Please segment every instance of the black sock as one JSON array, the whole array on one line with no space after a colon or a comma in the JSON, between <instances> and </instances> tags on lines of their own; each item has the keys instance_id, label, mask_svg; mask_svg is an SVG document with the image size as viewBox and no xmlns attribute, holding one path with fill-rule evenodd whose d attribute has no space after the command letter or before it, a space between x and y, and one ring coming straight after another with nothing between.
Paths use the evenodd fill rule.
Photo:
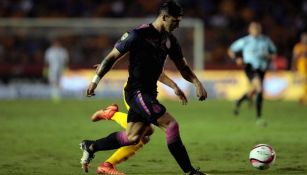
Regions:
<instances>
[{"instance_id":1,"label":"black sock","mask_svg":"<svg viewBox=\"0 0 307 175\"><path fill-rule=\"evenodd\" d=\"M248 99L248 95L246 94L245 94L237 101L236 106L238 109L240 107L241 103L247 99Z\"/></svg>"},{"instance_id":2,"label":"black sock","mask_svg":"<svg viewBox=\"0 0 307 175\"><path fill-rule=\"evenodd\" d=\"M171 143L168 144L168 146L169 150L180 166L182 170L186 173L194 170L194 169L191 164L188 154L185 147L184 146L179 136L178 138L175 142Z\"/></svg>"},{"instance_id":3,"label":"black sock","mask_svg":"<svg viewBox=\"0 0 307 175\"><path fill-rule=\"evenodd\" d=\"M263 94L261 93L257 93L256 98L256 110L257 118L260 118L262 113L262 109L263 99Z\"/></svg>"},{"instance_id":4,"label":"black sock","mask_svg":"<svg viewBox=\"0 0 307 175\"><path fill-rule=\"evenodd\" d=\"M92 146L93 152L101 151L106 150L111 150L119 148L123 146L125 146L129 145L129 144L126 138L122 139L124 138L119 137L119 135L123 135L126 133L122 132L115 132L104 138L99 139L95 141L94 142Z\"/></svg>"}]
</instances>

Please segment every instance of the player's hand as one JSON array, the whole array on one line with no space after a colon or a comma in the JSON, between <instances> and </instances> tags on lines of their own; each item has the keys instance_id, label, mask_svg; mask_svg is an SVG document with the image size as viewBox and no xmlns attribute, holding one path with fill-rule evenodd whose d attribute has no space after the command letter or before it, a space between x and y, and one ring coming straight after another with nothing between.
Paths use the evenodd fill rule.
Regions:
<instances>
[{"instance_id":1,"label":"player's hand","mask_svg":"<svg viewBox=\"0 0 307 175\"><path fill-rule=\"evenodd\" d=\"M94 92L97 86L97 84L92 82L91 82L88 87L86 91L86 96L89 97L93 96L96 94Z\"/></svg>"},{"instance_id":2,"label":"player's hand","mask_svg":"<svg viewBox=\"0 0 307 175\"><path fill-rule=\"evenodd\" d=\"M177 96L178 96L179 100L182 105L186 105L188 101L187 98L182 90L181 90L178 86L174 88L174 91Z\"/></svg>"},{"instance_id":3,"label":"player's hand","mask_svg":"<svg viewBox=\"0 0 307 175\"><path fill-rule=\"evenodd\" d=\"M202 101L206 99L207 97L207 93L205 89L201 83L197 83L199 84L196 84L196 93L199 100Z\"/></svg>"}]
</instances>

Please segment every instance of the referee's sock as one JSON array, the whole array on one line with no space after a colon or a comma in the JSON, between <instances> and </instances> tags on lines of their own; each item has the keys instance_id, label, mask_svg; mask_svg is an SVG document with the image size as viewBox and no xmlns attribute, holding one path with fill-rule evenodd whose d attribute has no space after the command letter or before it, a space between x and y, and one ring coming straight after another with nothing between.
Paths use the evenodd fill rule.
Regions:
<instances>
[{"instance_id":1,"label":"referee's sock","mask_svg":"<svg viewBox=\"0 0 307 175\"><path fill-rule=\"evenodd\" d=\"M262 113L262 109L263 99L263 94L261 93L257 93L256 98L256 110L257 118L260 118Z\"/></svg>"},{"instance_id":2,"label":"referee's sock","mask_svg":"<svg viewBox=\"0 0 307 175\"><path fill-rule=\"evenodd\" d=\"M248 97L247 93L245 94L237 101L236 106L238 109L240 107L242 102L248 99Z\"/></svg>"}]
</instances>

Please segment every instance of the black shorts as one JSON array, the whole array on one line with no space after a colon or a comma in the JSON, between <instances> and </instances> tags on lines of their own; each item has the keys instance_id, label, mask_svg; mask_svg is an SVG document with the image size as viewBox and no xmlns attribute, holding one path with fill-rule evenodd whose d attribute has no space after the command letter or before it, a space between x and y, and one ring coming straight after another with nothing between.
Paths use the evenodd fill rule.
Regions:
<instances>
[{"instance_id":1,"label":"black shorts","mask_svg":"<svg viewBox=\"0 0 307 175\"><path fill-rule=\"evenodd\" d=\"M127 122L142 122L146 124L153 124L157 125L157 119L163 115L166 111L166 108L161 104L159 102L156 98L157 96L156 94L144 93L139 90L134 91L130 92L125 91L125 99L130 108L128 112L128 117Z\"/></svg>"},{"instance_id":2,"label":"black shorts","mask_svg":"<svg viewBox=\"0 0 307 175\"><path fill-rule=\"evenodd\" d=\"M244 71L245 71L246 76L247 76L249 81L251 82L256 76L259 76L261 83L263 83L264 78L265 74L265 71L258 69L253 69L251 64L246 64L245 67Z\"/></svg>"}]
</instances>

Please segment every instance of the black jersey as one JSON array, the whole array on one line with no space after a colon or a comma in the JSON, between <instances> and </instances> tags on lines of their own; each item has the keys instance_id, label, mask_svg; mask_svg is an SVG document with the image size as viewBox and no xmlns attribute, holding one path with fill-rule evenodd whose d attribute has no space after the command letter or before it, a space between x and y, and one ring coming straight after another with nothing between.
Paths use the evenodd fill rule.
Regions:
<instances>
[{"instance_id":1,"label":"black jersey","mask_svg":"<svg viewBox=\"0 0 307 175\"><path fill-rule=\"evenodd\" d=\"M123 54L130 51L129 64L129 75L127 84L125 88L126 91L137 90L141 90L145 92L156 93L157 91L157 81L159 77L163 70L164 65L167 55L172 59L183 59L181 48L176 39L171 33L165 32L160 32L155 29L152 24L145 24L126 33L122 36L122 38L116 43L115 47L119 52Z\"/></svg>"}]
</instances>

